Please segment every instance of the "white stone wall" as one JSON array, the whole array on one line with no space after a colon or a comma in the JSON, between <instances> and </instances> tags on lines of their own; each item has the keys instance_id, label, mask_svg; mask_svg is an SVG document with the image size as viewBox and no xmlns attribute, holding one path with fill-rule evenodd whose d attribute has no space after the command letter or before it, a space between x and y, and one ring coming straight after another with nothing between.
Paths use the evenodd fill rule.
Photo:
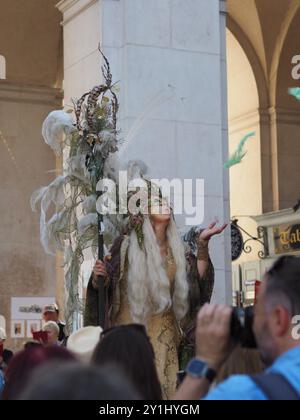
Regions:
<instances>
[{"instance_id":1,"label":"white stone wall","mask_svg":"<svg viewBox=\"0 0 300 420\"><path fill-rule=\"evenodd\" d=\"M64 42L64 82L65 106L72 106L71 99L78 98L96 84L98 84L101 76L101 61L98 49L98 45L101 40L101 5L99 0L62 0L57 6L63 14Z\"/></svg>"},{"instance_id":2,"label":"white stone wall","mask_svg":"<svg viewBox=\"0 0 300 420\"><path fill-rule=\"evenodd\" d=\"M104 0L64 0L59 7L64 12L65 70L65 102L69 101L70 96L78 96L99 82L97 46L99 40L111 64L115 80L120 80L121 94L120 127L124 137L136 121L145 113L146 117L126 153L126 157L143 159L151 169L150 175L155 178L205 178L205 224L217 217L221 222L229 220L229 190L228 173L222 168L228 152L225 28L225 1L213 0ZM215 299L220 302L231 301L231 271L229 229L226 235L212 241L211 247L216 273ZM169 98L166 102L159 104L159 99ZM182 226L184 218L180 217L177 222Z\"/></svg>"}]
</instances>

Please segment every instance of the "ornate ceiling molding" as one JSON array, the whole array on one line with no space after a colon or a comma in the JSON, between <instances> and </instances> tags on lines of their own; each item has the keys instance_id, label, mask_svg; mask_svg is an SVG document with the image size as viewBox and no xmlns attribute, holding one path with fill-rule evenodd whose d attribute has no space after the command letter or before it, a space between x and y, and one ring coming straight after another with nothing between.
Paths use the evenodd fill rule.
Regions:
<instances>
[{"instance_id":1,"label":"ornate ceiling molding","mask_svg":"<svg viewBox=\"0 0 300 420\"><path fill-rule=\"evenodd\" d=\"M64 19L63 20L62 25L65 25L90 7L96 3L100 1L101 0L61 0L56 6L63 15Z\"/></svg>"},{"instance_id":2,"label":"ornate ceiling molding","mask_svg":"<svg viewBox=\"0 0 300 420\"><path fill-rule=\"evenodd\" d=\"M20 85L4 81L0 81L0 101L8 102L38 104L55 106L53 105L62 106L63 95L61 89L40 87L24 85Z\"/></svg>"}]
</instances>

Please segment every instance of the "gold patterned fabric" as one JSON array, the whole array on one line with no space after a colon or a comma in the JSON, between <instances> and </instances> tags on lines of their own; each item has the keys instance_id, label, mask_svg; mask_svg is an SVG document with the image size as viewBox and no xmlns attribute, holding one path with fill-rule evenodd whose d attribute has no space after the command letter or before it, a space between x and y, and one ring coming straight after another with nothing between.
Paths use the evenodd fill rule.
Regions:
<instances>
[{"instance_id":1,"label":"gold patterned fabric","mask_svg":"<svg viewBox=\"0 0 300 420\"><path fill-rule=\"evenodd\" d=\"M176 318L171 307L168 312L162 314L151 316L147 321L147 331L155 352L157 370L162 387L164 399L170 399L176 390L177 377L177 373L179 369L178 358L178 349L180 341L180 333ZM124 325L132 323L132 318L131 318L127 292L127 276L124 276L120 284L121 296L120 309L114 323L116 325ZM176 264L172 255L171 250L169 250L165 263L165 267L170 283L171 294L173 294L176 274Z\"/></svg>"}]
</instances>

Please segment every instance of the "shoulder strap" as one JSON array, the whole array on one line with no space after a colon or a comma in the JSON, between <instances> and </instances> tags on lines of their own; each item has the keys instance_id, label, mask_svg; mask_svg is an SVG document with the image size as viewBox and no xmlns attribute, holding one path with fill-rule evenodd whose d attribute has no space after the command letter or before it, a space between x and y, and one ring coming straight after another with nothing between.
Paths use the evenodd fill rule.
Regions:
<instances>
[{"instance_id":1,"label":"shoulder strap","mask_svg":"<svg viewBox=\"0 0 300 420\"><path fill-rule=\"evenodd\" d=\"M289 382L283 375L274 373L266 373L260 375L252 376L251 378L258 387L263 391L267 398L271 401L300 401L300 396Z\"/></svg>"}]
</instances>

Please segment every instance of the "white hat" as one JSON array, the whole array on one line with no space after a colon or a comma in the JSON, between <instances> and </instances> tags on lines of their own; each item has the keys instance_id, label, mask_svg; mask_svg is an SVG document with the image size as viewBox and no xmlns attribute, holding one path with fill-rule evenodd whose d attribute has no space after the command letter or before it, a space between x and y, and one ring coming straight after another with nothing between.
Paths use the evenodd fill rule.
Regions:
<instances>
[{"instance_id":1,"label":"white hat","mask_svg":"<svg viewBox=\"0 0 300 420\"><path fill-rule=\"evenodd\" d=\"M43 314L50 313L55 313L59 312L59 309L56 303L54 303L52 304L46 305L43 309Z\"/></svg>"},{"instance_id":2,"label":"white hat","mask_svg":"<svg viewBox=\"0 0 300 420\"><path fill-rule=\"evenodd\" d=\"M6 333L4 329L0 327L0 340L4 341L7 338Z\"/></svg>"},{"instance_id":3,"label":"white hat","mask_svg":"<svg viewBox=\"0 0 300 420\"><path fill-rule=\"evenodd\" d=\"M90 363L94 351L100 340L100 336L103 331L101 327L85 327L75 332L70 336L68 340L67 345L68 350L78 357L81 361L86 363Z\"/></svg>"}]
</instances>

